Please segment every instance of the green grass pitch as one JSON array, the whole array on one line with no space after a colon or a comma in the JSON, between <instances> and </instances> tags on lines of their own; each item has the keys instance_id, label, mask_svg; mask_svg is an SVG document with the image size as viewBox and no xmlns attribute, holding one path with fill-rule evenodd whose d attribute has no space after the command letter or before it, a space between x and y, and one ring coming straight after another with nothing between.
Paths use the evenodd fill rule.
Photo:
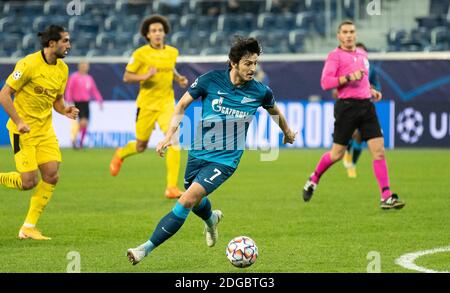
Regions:
<instances>
[{"instance_id":1,"label":"green grass pitch","mask_svg":"<svg viewBox=\"0 0 450 293\"><path fill-rule=\"evenodd\" d=\"M358 166L358 178L348 179L340 162L325 174L311 202L304 204L300 191L324 150L281 150L278 160L271 162L262 162L258 151L246 151L237 172L210 197L214 209L221 209L225 216L219 227L219 241L215 247L207 248L203 233L204 223L192 213L181 230L137 266L132 266L125 257L126 249L144 242L150 235L160 218L173 207L175 201L166 199L163 194L165 186L165 160L160 158L151 150L126 160L118 177L110 177L108 167L113 149L76 151L65 149L63 153L63 163L60 170L60 180L53 197L37 226L53 240L46 242L16 239L28 207L31 191L21 192L0 187L0 272L65 272L68 264L67 254L74 250L81 255L81 272L365 272L370 260L366 258L370 251L380 252L382 272L412 272L395 264L395 259L406 253L450 245L448 229L450 225L450 150L389 150L387 154L392 189L407 202L403 210L384 211L379 208L379 194L368 152L364 151ZM226 260L225 247L229 240L238 235L247 235L254 239L259 249L259 257L254 265L246 269L235 268ZM425 256L417 260L417 264L435 270L449 270L449 252ZM0 171L14 171L14 164L10 148L0 148ZM184 172L187 152L183 152L180 175Z\"/></svg>"}]
</instances>

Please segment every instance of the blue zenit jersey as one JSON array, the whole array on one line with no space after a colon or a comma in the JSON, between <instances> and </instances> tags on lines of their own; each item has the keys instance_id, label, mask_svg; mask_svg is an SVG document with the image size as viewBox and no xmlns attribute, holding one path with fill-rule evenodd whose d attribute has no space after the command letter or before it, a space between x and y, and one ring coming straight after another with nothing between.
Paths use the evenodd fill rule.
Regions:
<instances>
[{"instance_id":1,"label":"blue zenit jersey","mask_svg":"<svg viewBox=\"0 0 450 293\"><path fill-rule=\"evenodd\" d=\"M258 81L252 80L238 86L233 85L230 79L230 70L215 70L198 77L188 90L189 94L195 99L202 97L202 117L197 129L195 140L193 141L189 155L207 161L214 162L230 166L234 168L238 166L241 157L245 146L245 140L249 124L260 105L266 109L274 107L275 100L271 89Z\"/></svg>"}]
</instances>

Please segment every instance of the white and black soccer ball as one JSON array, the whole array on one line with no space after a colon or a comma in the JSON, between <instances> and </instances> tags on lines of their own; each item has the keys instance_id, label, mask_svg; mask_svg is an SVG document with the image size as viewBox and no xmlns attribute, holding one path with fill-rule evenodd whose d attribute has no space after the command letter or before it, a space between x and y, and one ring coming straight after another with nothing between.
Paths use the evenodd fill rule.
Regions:
<instances>
[{"instance_id":1,"label":"white and black soccer ball","mask_svg":"<svg viewBox=\"0 0 450 293\"><path fill-rule=\"evenodd\" d=\"M423 118L422 114L411 107L408 107L401 112L397 117L397 125L396 129L400 136L401 140L407 143L412 144L416 143L422 135L424 130L423 123Z\"/></svg>"},{"instance_id":2,"label":"white and black soccer ball","mask_svg":"<svg viewBox=\"0 0 450 293\"><path fill-rule=\"evenodd\" d=\"M237 267L242 268L248 267L255 263L258 256L258 249L254 241L250 238L246 236L238 236L231 240L228 244L226 250L226 255L231 264Z\"/></svg>"}]
</instances>

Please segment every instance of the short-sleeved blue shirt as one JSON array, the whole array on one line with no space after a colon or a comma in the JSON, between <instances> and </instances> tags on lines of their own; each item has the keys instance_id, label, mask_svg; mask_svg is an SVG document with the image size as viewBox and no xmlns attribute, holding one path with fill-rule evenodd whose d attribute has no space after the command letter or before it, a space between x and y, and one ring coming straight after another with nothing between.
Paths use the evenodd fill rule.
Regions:
<instances>
[{"instance_id":1,"label":"short-sleeved blue shirt","mask_svg":"<svg viewBox=\"0 0 450 293\"><path fill-rule=\"evenodd\" d=\"M243 153L247 131L250 123L260 105L266 109L274 107L275 101L271 88L255 80L248 81L239 86L233 85L230 79L230 70L213 70L197 78L188 90L189 94L195 99L202 97L202 116L195 139L192 143L189 155L204 160L218 163L230 166L236 169Z\"/></svg>"}]
</instances>

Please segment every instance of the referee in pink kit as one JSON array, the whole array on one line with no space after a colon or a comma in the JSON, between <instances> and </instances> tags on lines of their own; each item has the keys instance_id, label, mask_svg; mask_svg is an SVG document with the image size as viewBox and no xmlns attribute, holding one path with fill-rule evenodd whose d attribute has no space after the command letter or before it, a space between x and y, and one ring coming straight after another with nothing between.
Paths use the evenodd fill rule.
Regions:
<instances>
[{"instance_id":1,"label":"referee in pink kit","mask_svg":"<svg viewBox=\"0 0 450 293\"><path fill-rule=\"evenodd\" d=\"M78 65L78 71L70 75L67 85L65 95L66 102L73 102L80 111L79 114L79 121L75 121L72 127L71 136L72 145L74 149L81 148L83 147L83 143L86 135L90 116L89 103L93 96L100 105L100 109L103 109L103 99L92 76L88 74L89 70L89 63L86 61L81 61ZM77 145L77 139L79 133L79 142Z\"/></svg>"},{"instance_id":2,"label":"referee in pink kit","mask_svg":"<svg viewBox=\"0 0 450 293\"><path fill-rule=\"evenodd\" d=\"M353 21L344 21L339 25L337 36L340 43L339 47L330 52L325 62L321 78L321 85L324 90L338 89L338 99L334 107L334 113L335 121L334 125L333 144L331 150L323 154L318 164L306 183L303 190L303 197L306 202L311 199L321 177L331 165L343 158L348 143L355 129L359 129L363 140L366 141L373 158L373 170L379 186L381 197L381 209L401 209L405 204L396 194L391 192L384 147L384 138L377 117L375 107L371 100L376 102L382 99L381 93L371 88L368 77L369 67L367 52L356 47L356 29Z\"/></svg>"}]
</instances>

